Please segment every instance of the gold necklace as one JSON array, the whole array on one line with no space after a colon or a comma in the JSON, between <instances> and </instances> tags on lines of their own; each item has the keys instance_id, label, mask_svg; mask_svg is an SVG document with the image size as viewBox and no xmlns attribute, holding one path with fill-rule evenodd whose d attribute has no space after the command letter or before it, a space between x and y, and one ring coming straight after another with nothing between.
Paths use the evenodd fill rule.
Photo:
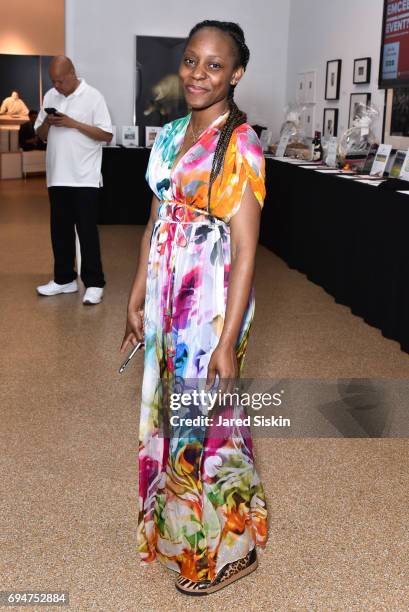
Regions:
<instances>
[{"instance_id":1,"label":"gold necklace","mask_svg":"<svg viewBox=\"0 0 409 612\"><path fill-rule=\"evenodd\" d=\"M193 141L195 144L200 137L208 128L214 121L213 121L206 127L200 131L198 135L196 135L196 133L193 127L192 121L192 117L189 122L193 138ZM224 115L229 109L227 107L221 114L220 116Z\"/></svg>"},{"instance_id":2,"label":"gold necklace","mask_svg":"<svg viewBox=\"0 0 409 612\"><path fill-rule=\"evenodd\" d=\"M192 122L190 120L190 126L193 138L193 142L196 143L197 141L207 128L205 128L200 131L198 135L197 136L193 128Z\"/></svg>"}]
</instances>

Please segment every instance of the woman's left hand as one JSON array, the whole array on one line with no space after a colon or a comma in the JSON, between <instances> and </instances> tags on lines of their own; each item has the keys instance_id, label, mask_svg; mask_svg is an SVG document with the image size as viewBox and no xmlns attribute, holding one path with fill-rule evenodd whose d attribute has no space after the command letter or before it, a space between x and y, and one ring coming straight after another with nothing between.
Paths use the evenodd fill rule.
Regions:
<instances>
[{"instance_id":1,"label":"woman's left hand","mask_svg":"<svg viewBox=\"0 0 409 612\"><path fill-rule=\"evenodd\" d=\"M218 389L222 392L228 392L233 390L234 382L238 375L238 366L236 354L233 345L227 344L219 344L213 352L208 365L208 371L206 384L207 388L213 387L216 375L218 376L219 380Z\"/></svg>"}]
</instances>

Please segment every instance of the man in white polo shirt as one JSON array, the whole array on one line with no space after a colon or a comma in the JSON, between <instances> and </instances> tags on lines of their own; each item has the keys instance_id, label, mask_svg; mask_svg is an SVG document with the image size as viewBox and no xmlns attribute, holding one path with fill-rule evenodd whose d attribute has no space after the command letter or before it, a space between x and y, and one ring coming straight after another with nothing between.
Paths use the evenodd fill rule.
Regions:
<instances>
[{"instance_id":1,"label":"man in white polo shirt","mask_svg":"<svg viewBox=\"0 0 409 612\"><path fill-rule=\"evenodd\" d=\"M97 304L102 300L105 282L102 268L97 221L98 198L101 179L102 143L112 140L112 124L105 101L101 93L76 76L75 69L70 59L64 56L56 56L51 62L49 72L54 87L45 94L42 108L35 123L36 134L47 143L46 171L51 211L51 235L54 258L54 280L36 288L39 294L47 296L78 291L77 276L75 269L75 225L79 237L81 252L81 277L86 289L83 299L84 304Z\"/></svg>"}]
</instances>

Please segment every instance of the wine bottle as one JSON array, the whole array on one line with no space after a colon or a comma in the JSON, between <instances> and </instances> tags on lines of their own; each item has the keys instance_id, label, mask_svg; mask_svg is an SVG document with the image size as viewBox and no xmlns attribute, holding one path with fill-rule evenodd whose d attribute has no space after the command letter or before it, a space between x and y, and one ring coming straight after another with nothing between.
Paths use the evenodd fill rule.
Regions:
<instances>
[{"instance_id":1,"label":"wine bottle","mask_svg":"<svg viewBox=\"0 0 409 612\"><path fill-rule=\"evenodd\" d=\"M312 144L313 161L322 161L323 155L323 150L321 142L321 132L317 131L315 131L315 135Z\"/></svg>"}]
</instances>

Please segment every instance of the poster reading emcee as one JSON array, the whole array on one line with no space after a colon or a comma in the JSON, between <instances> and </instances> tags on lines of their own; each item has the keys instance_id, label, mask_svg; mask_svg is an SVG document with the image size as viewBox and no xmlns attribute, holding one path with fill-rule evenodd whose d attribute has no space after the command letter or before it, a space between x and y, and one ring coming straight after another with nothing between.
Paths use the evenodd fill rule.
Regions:
<instances>
[{"instance_id":1,"label":"poster reading emcee","mask_svg":"<svg viewBox=\"0 0 409 612\"><path fill-rule=\"evenodd\" d=\"M409 78L409 0L387 0L385 21L383 62L382 71L382 76L384 80L406 79Z\"/></svg>"}]
</instances>

